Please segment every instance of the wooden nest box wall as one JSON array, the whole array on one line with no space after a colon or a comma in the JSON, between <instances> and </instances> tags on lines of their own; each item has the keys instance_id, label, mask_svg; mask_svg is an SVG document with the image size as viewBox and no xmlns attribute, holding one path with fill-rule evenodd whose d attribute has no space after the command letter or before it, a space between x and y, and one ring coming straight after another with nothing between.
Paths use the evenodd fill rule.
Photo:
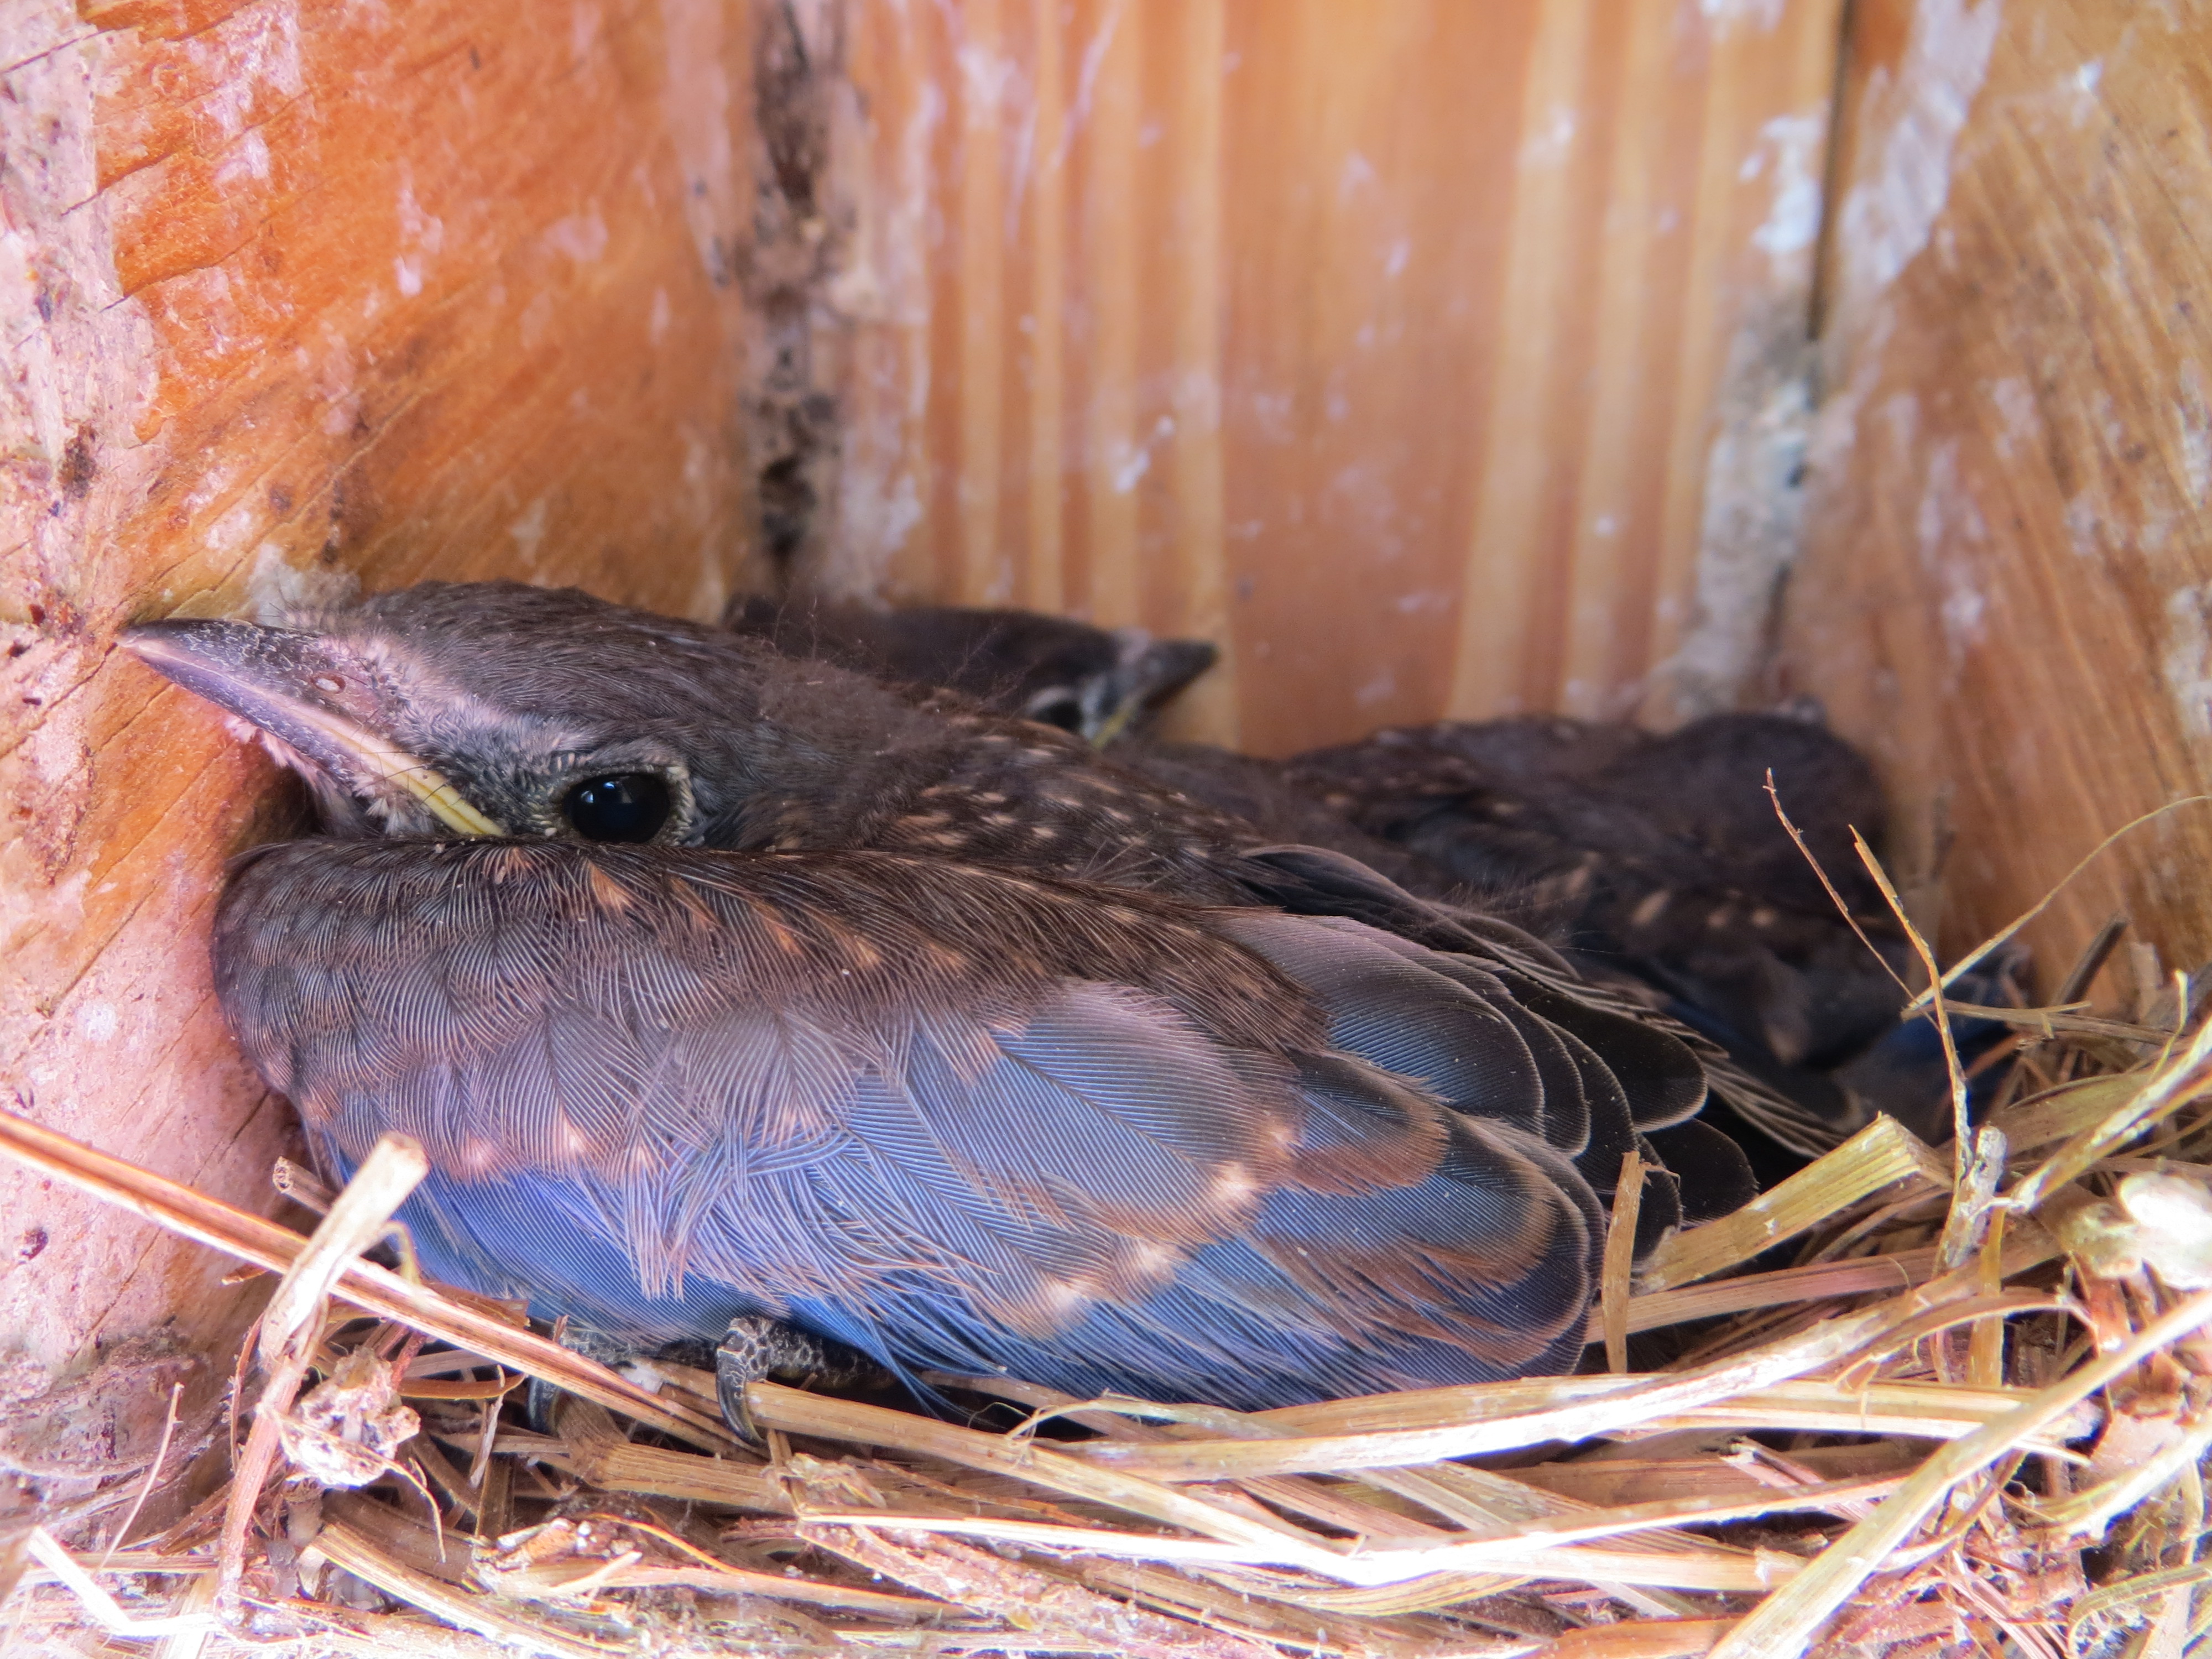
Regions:
<instances>
[{"instance_id":1,"label":"wooden nest box wall","mask_svg":"<svg viewBox=\"0 0 2212 1659\"><path fill-rule=\"evenodd\" d=\"M517 577L708 617L733 593L787 582L883 598L1019 605L1220 641L1225 659L1178 711L1183 732L1278 753L1401 721L1529 709L1654 720L1810 693L1880 759L1897 804L1892 862L1949 941L1967 943L2040 896L2108 830L2204 785L2212 743L2212 301L2197 242L2212 179L2206 24L2105 0L966 0L946 6L830 0L398 0L374 8L262 0L22 0L0 12L0 744L6 1077L42 1122L257 1210L289 1127L232 1052L210 994L204 939L222 860L282 821L273 769L198 703L109 651L125 619L274 607L431 578ZM251 1311L209 1255L0 1170L0 1367L44 1414L0 1419L0 1464L65 1430L118 1460L144 1455L191 1353ZM2062 896L2033 939L2058 966L2118 908L2168 968L2212 954L2211 816L2185 807L2138 834Z\"/></svg>"}]
</instances>

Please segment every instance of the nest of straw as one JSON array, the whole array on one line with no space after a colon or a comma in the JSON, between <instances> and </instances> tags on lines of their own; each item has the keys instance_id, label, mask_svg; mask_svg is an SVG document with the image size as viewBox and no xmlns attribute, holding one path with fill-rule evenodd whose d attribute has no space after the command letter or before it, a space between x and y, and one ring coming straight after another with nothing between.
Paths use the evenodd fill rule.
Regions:
<instances>
[{"instance_id":1,"label":"nest of straw","mask_svg":"<svg viewBox=\"0 0 2212 1659\"><path fill-rule=\"evenodd\" d=\"M2185 980L2118 1018L2077 1004L2111 938L2070 975L2058 1007L1989 1012L2014 1025L2002 1099L1968 1143L1939 1154L1886 1118L1735 1215L1675 1236L1631 1273L1629 1213L1617 1217L1585 1375L1385 1395L1255 1414L1119 1399L1075 1401L1003 1378L933 1378L978 1407L967 1425L767 1382L750 1392L757 1446L723 1428L710 1374L664 1363L617 1375L532 1331L520 1310L364 1261L423 1167L410 1143L386 1143L339 1194L285 1165L279 1187L326 1213L308 1237L1 1113L0 1151L272 1275L278 1284L235 1370L222 1486L155 1537L131 1536L141 1504L176 1472L160 1457L63 1524L0 1538L8 1651L254 1651L331 1656L1022 1654L1392 1659L1992 1655L2179 1655L2212 1628L2201 1464L2212 1430L2212 1024L2191 1012ZM530 1377L565 1390L548 1433L532 1431L520 1406ZM1671 1333L1666 1364L1632 1372L1632 1338Z\"/></svg>"}]
</instances>

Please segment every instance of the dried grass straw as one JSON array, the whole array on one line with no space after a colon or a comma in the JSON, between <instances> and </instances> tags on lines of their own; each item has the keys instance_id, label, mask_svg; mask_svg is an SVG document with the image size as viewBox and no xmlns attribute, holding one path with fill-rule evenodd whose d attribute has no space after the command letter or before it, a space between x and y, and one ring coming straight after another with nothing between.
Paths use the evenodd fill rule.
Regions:
<instances>
[{"instance_id":1,"label":"dried grass straw","mask_svg":"<svg viewBox=\"0 0 2212 1659\"><path fill-rule=\"evenodd\" d=\"M255 1339L253 1425L227 1491L147 1544L77 1549L34 1528L0 1643L160 1638L170 1659L246 1650L331 1655L1002 1653L1444 1659L1445 1655L1771 1658L1803 1653L2179 1653L2212 1630L2201 1459L2212 1443L2212 1270L2193 1280L2168 1211L2157 1232L2130 1219L2129 1182L2177 1175L2204 1191L2203 1253L2212 1263L2212 1034L2181 979L2112 1017L2081 1008L1987 1011L2015 1026L2015 1076L1989 1125L1946 1158L1886 1117L1734 1215L1671 1237L1632 1275L1620 1220L1591 1318L1593 1372L1243 1414L1203 1406L1066 1398L1006 1378L934 1378L978 1405L968 1424L764 1382L748 1396L765 1449L744 1445L720 1425L711 1375L664 1363L622 1376L528 1331L518 1311L362 1261L422 1172L420 1149L388 1142L335 1200L295 1165L276 1172L282 1191L329 1212L311 1239L0 1112L0 1153L280 1278ZM550 1432L532 1431L520 1408L526 1377L565 1390ZM1632 1372L1632 1337L1665 1331L1672 1356Z\"/></svg>"}]
</instances>

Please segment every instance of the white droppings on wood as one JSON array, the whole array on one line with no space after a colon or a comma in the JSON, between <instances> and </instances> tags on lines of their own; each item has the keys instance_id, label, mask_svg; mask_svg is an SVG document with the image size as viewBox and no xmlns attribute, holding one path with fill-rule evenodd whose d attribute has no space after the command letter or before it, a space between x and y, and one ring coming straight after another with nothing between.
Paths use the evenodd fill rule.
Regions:
<instances>
[{"instance_id":1,"label":"white droppings on wood","mask_svg":"<svg viewBox=\"0 0 2212 1659\"><path fill-rule=\"evenodd\" d=\"M256 539L260 515L254 498L241 499L212 521L203 538L209 550L218 554L240 553Z\"/></svg>"},{"instance_id":2,"label":"white droppings on wood","mask_svg":"<svg viewBox=\"0 0 2212 1659\"><path fill-rule=\"evenodd\" d=\"M525 566L534 573L540 563L540 548L545 537L550 503L548 497L539 496L528 504L525 511L508 525L508 532Z\"/></svg>"},{"instance_id":3,"label":"white droppings on wood","mask_svg":"<svg viewBox=\"0 0 2212 1659\"><path fill-rule=\"evenodd\" d=\"M1821 178L1828 125L1826 111L1813 111L1772 118L1762 126L1759 147L1747 161L1747 177L1769 176L1772 181L1771 207L1751 239L1770 258L1776 283L1802 282L1805 275L1798 269L1808 258L1819 234L1823 198Z\"/></svg>"},{"instance_id":4,"label":"white droppings on wood","mask_svg":"<svg viewBox=\"0 0 2212 1659\"><path fill-rule=\"evenodd\" d=\"M1757 675L1769 647L1779 585L1799 551L1803 519L1804 479L1813 418L1813 347L1806 333L1806 279L1784 287L1737 328L1717 398L1717 433L1708 453L1694 592L1688 623L1674 653L1654 669L1652 678L1665 684L1674 712L1686 717L1735 708Z\"/></svg>"},{"instance_id":5,"label":"white droppings on wood","mask_svg":"<svg viewBox=\"0 0 2212 1659\"><path fill-rule=\"evenodd\" d=\"M2163 678L2185 733L2193 739L2212 738L2212 584L2181 586L2170 595L2166 608L2166 630L2160 664Z\"/></svg>"},{"instance_id":6,"label":"white droppings on wood","mask_svg":"<svg viewBox=\"0 0 2212 1659\"><path fill-rule=\"evenodd\" d=\"M2081 64L2068 80L2065 88L2069 119L2075 128L2085 126L2102 107L2099 94L2103 72L2102 59L2092 59Z\"/></svg>"},{"instance_id":7,"label":"white droppings on wood","mask_svg":"<svg viewBox=\"0 0 2212 1659\"><path fill-rule=\"evenodd\" d=\"M2042 428L2032 388L2024 378L2012 375L1991 382L1987 390L2002 422L1993 436L1993 445L2000 459L2010 460L2027 454L2038 440Z\"/></svg>"},{"instance_id":8,"label":"white droppings on wood","mask_svg":"<svg viewBox=\"0 0 2212 1659\"><path fill-rule=\"evenodd\" d=\"M1736 707L1758 678L1771 650L1780 587L1801 549L1808 455L1814 437L1815 351L1808 334L1814 253L1822 216L1828 120L1825 109L1809 109L1768 119L1737 173L1740 183L1766 182L1770 204L1748 240L1766 261L1763 294L1743 301L1715 399L1716 433L1707 453L1694 590L1686 625L1674 652L1650 673L1675 715L1692 716Z\"/></svg>"},{"instance_id":9,"label":"white droppings on wood","mask_svg":"<svg viewBox=\"0 0 2212 1659\"><path fill-rule=\"evenodd\" d=\"M846 434L848 450L840 480L839 522L843 533L839 547L854 556L836 561L840 568L879 573L892 556L903 548L924 514L918 483L912 471L900 471L888 477L855 464L855 434L849 428ZM896 422L887 420L875 423L895 441L873 446L876 453L896 453ZM871 590L876 583L841 578L828 584L839 592Z\"/></svg>"},{"instance_id":10,"label":"white droppings on wood","mask_svg":"<svg viewBox=\"0 0 2212 1659\"><path fill-rule=\"evenodd\" d=\"M1357 706L1364 708L1386 701L1395 696L1398 688L1394 672L1387 667L1379 671L1353 692L1353 701Z\"/></svg>"},{"instance_id":11,"label":"white droppings on wood","mask_svg":"<svg viewBox=\"0 0 2212 1659\"><path fill-rule=\"evenodd\" d=\"M2177 426L2177 447L2182 467L2182 483L2191 504L2202 508L2212 493L2212 407L2209 407L2203 375L2196 362L2185 359L2179 366L2173 410Z\"/></svg>"},{"instance_id":12,"label":"white droppings on wood","mask_svg":"<svg viewBox=\"0 0 2212 1659\"><path fill-rule=\"evenodd\" d=\"M1981 584L1982 552L1988 542L1988 531L1973 489L1960 476L1960 446L1955 438L1938 444L1928 458L1915 523L1920 562L1936 584L1938 612L1947 650L1948 666L1954 678L1967 654L1986 641L1987 595Z\"/></svg>"},{"instance_id":13,"label":"white droppings on wood","mask_svg":"<svg viewBox=\"0 0 2212 1659\"><path fill-rule=\"evenodd\" d=\"M1524 169L1556 167L1565 163L1571 155L1578 130L1577 114L1571 106L1559 104L1553 106L1540 125L1534 128L1524 141L1517 156L1520 166Z\"/></svg>"},{"instance_id":14,"label":"white droppings on wood","mask_svg":"<svg viewBox=\"0 0 2212 1659\"><path fill-rule=\"evenodd\" d=\"M832 106L830 160L833 197L850 208L851 222L841 263L822 286L823 306L842 325L870 325L856 339L848 367L834 487L834 523L811 571L812 582L824 592L872 595L881 592L889 567L926 515L919 468L927 461L907 450L907 429L927 412L930 387L930 241L933 226L932 156L937 137L951 112L942 88L925 82L896 133L888 180L872 174L866 158L879 147L872 115L844 84ZM1065 143L1047 162L1055 168L1065 161Z\"/></svg>"},{"instance_id":15,"label":"white droppings on wood","mask_svg":"<svg viewBox=\"0 0 2212 1659\"><path fill-rule=\"evenodd\" d=\"M580 264L593 263L604 257L609 243L609 233L603 217L595 209L582 214L568 216L556 222L543 234L545 245Z\"/></svg>"},{"instance_id":16,"label":"white droppings on wood","mask_svg":"<svg viewBox=\"0 0 2212 1659\"><path fill-rule=\"evenodd\" d=\"M730 252L744 221L744 193L740 185L734 136L738 124L726 68L726 8L716 6L672 6L662 8L665 88L661 111L683 178L682 204L684 218L702 270L717 284L730 281Z\"/></svg>"},{"instance_id":17,"label":"white droppings on wood","mask_svg":"<svg viewBox=\"0 0 2212 1659\"><path fill-rule=\"evenodd\" d=\"M2093 557L2099 550L2099 516L2088 491L2085 490L2068 500L2064 513L2064 520L2072 552L2079 558Z\"/></svg>"},{"instance_id":18,"label":"white droppings on wood","mask_svg":"<svg viewBox=\"0 0 2212 1659\"><path fill-rule=\"evenodd\" d=\"M1906 46L1894 76L1880 68L1871 76L1858 118L1864 130L1883 133L1880 154L1839 205L1836 243L1844 306L1870 304L1923 250L1948 198L1953 151L1985 75L2001 18L2001 0L1926 0L1915 11Z\"/></svg>"},{"instance_id":19,"label":"white droppings on wood","mask_svg":"<svg viewBox=\"0 0 2212 1659\"><path fill-rule=\"evenodd\" d=\"M441 217L424 212L416 197L411 170L403 167L395 209L402 251L393 259L394 282L403 297L414 297L422 291L428 262L444 246L445 228Z\"/></svg>"},{"instance_id":20,"label":"white droppings on wood","mask_svg":"<svg viewBox=\"0 0 2212 1659\"><path fill-rule=\"evenodd\" d=\"M276 3L253 7L178 44L179 56L191 64L194 80L205 88L198 106L226 139L235 139L267 118L273 105L299 97L306 88L301 58L298 11L295 0L280 0Z\"/></svg>"},{"instance_id":21,"label":"white droppings on wood","mask_svg":"<svg viewBox=\"0 0 2212 1659\"><path fill-rule=\"evenodd\" d=\"M1698 0L1698 12L1717 35L1724 38L1734 30L1745 27L1771 33L1780 23L1785 9L1785 0Z\"/></svg>"}]
</instances>

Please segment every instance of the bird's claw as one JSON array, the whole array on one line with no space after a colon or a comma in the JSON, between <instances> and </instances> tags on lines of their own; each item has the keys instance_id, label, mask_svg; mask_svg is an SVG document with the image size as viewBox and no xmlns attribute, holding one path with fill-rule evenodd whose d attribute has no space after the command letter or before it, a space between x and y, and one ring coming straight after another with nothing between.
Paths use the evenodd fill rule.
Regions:
<instances>
[{"instance_id":1,"label":"bird's claw","mask_svg":"<svg viewBox=\"0 0 2212 1659\"><path fill-rule=\"evenodd\" d=\"M757 1443L762 1437L753 1424L746 1403L746 1389L750 1382L774 1378L804 1385L845 1388L887 1381L881 1367L858 1351L765 1316L742 1316L732 1319L715 1353L718 1399L725 1422L738 1436Z\"/></svg>"}]
</instances>

